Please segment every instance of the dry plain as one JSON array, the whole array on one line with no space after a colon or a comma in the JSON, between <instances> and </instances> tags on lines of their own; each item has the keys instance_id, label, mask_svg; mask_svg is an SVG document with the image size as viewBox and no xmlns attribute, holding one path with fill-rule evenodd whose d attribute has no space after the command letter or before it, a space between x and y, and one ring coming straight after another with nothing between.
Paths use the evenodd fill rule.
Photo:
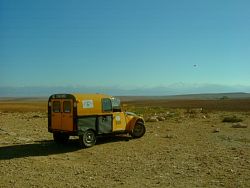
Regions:
<instances>
[{"instance_id":1,"label":"dry plain","mask_svg":"<svg viewBox=\"0 0 250 188\"><path fill-rule=\"evenodd\" d=\"M146 118L153 116L164 116L166 121L146 122L147 133L140 139L132 139L125 135L108 138L100 138L94 147L86 149L81 149L78 144L77 138L72 138L67 145L56 145L53 141L52 136L47 130L47 122L46 101L10 101L0 101L0 187L131 187L250 187L250 100L200 101L191 100L167 101L151 101L129 102L123 107L127 110L138 112ZM235 116L243 120L242 124L248 128L232 128L233 123L222 123L223 118ZM196 109L202 107L202 110Z\"/></svg>"}]
</instances>

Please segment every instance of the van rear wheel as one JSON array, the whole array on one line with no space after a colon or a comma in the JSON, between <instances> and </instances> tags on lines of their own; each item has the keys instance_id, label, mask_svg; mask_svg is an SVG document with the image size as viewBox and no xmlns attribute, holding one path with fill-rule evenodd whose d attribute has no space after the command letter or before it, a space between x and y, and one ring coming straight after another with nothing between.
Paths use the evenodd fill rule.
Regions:
<instances>
[{"instance_id":1,"label":"van rear wheel","mask_svg":"<svg viewBox=\"0 0 250 188\"><path fill-rule=\"evenodd\" d=\"M53 137L55 142L59 144L63 144L68 142L69 138L69 135L68 135L64 133L56 132L57 133L53 133Z\"/></svg>"},{"instance_id":2,"label":"van rear wheel","mask_svg":"<svg viewBox=\"0 0 250 188\"><path fill-rule=\"evenodd\" d=\"M92 130L88 130L86 131L85 131L83 135L79 136L80 145L83 147L87 147L86 148L94 146L96 142L96 136L94 131Z\"/></svg>"},{"instance_id":3,"label":"van rear wheel","mask_svg":"<svg viewBox=\"0 0 250 188\"><path fill-rule=\"evenodd\" d=\"M139 138L143 136L145 134L146 130L145 125L143 123L139 122L137 122L134 127L132 131L131 136L134 138Z\"/></svg>"}]
</instances>

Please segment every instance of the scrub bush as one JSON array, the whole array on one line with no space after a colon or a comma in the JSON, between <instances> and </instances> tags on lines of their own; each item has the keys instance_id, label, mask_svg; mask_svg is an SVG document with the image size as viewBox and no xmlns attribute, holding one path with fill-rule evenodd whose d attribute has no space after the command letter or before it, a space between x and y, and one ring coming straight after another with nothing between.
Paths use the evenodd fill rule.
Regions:
<instances>
[{"instance_id":1,"label":"scrub bush","mask_svg":"<svg viewBox=\"0 0 250 188\"><path fill-rule=\"evenodd\" d=\"M240 122L244 121L240 118L234 115L232 116L230 116L224 117L222 122L226 122L233 123Z\"/></svg>"}]
</instances>

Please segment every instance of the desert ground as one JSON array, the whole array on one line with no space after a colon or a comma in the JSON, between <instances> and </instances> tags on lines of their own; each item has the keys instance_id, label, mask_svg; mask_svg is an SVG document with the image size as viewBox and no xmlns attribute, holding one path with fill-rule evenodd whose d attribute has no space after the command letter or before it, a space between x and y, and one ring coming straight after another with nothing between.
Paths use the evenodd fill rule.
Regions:
<instances>
[{"instance_id":1,"label":"desert ground","mask_svg":"<svg viewBox=\"0 0 250 188\"><path fill-rule=\"evenodd\" d=\"M123 105L125 110L137 112L147 120L153 117L163 117L162 121L146 122L146 133L142 138L132 139L127 135L99 138L95 146L87 149L82 149L79 145L77 137L72 137L66 145L58 145L53 142L52 134L47 131L47 106L46 101L29 100L19 101L8 100L0 102L0 187L85 187L217 187L250 187L250 100L198 101L193 100L189 101L182 100L176 101L145 101L135 102L131 101ZM223 122L224 117L236 117L241 123Z\"/></svg>"}]
</instances>

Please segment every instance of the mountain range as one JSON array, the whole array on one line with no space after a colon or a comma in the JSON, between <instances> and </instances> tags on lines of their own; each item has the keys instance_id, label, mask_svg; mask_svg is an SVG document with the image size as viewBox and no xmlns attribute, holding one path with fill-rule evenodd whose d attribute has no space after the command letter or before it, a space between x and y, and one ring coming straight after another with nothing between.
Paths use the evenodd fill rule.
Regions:
<instances>
[{"instance_id":1,"label":"mountain range","mask_svg":"<svg viewBox=\"0 0 250 188\"><path fill-rule=\"evenodd\" d=\"M52 94L57 93L103 93L115 96L120 96L120 98L135 99L139 100L143 98L144 99L222 99L220 98L228 99L228 98L232 99L237 98L237 99L244 98L250 98L250 87L234 86L208 85L191 85L178 84L164 87L154 87L148 88L144 87L133 89L122 89L118 87L95 87L75 86L53 87L0 87L0 97L3 98L9 97L22 98L26 97L29 98L33 97L38 98L46 98Z\"/></svg>"}]
</instances>

